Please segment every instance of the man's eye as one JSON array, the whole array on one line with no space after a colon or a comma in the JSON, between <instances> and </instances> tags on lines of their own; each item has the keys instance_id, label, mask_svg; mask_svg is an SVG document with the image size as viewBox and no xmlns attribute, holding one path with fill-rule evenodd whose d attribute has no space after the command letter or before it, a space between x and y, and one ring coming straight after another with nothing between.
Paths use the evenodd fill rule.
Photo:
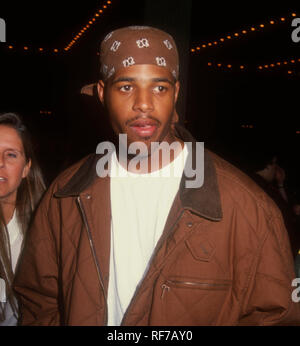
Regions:
<instances>
[{"instance_id":1,"label":"man's eye","mask_svg":"<svg viewBox=\"0 0 300 346\"><path fill-rule=\"evenodd\" d=\"M154 91L159 93L164 92L167 88L163 86L158 86L154 88Z\"/></svg>"},{"instance_id":2,"label":"man's eye","mask_svg":"<svg viewBox=\"0 0 300 346\"><path fill-rule=\"evenodd\" d=\"M132 86L130 85L125 85L121 87L120 86L120 90L126 92L128 92L132 90Z\"/></svg>"}]
</instances>

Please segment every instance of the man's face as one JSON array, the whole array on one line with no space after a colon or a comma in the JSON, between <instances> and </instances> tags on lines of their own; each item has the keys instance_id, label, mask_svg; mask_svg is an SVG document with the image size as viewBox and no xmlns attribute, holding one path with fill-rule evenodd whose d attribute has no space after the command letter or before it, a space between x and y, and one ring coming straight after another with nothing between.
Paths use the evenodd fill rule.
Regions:
<instances>
[{"instance_id":1,"label":"man's face","mask_svg":"<svg viewBox=\"0 0 300 346\"><path fill-rule=\"evenodd\" d=\"M151 142L158 142L165 141L171 144L175 139L171 127L175 120L175 105L177 100L179 89L179 82L175 82L173 77L169 70L165 68L153 65L135 65L118 70L107 82L100 81L98 85L98 90L100 99L108 111L112 127L116 135L123 134L127 134L128 145L134 142L142 142L146 144L149 151Z\"/></svg>"},{"instance_id":2,"label":"man's face","mask_svg":"<svg viewBox=\"0 0 300 346\"><path fill-rule=\"evenodd\" d=\"M293 206L293 210L295 215L300 216L300 203L298 203Z\"/></svg>"}]
</instances>

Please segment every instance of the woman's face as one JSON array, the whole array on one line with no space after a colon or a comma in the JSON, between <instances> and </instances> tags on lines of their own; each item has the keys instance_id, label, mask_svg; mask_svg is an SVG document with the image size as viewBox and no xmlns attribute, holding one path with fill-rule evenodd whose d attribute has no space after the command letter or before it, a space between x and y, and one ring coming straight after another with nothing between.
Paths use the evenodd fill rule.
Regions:
<instances>
[{"instance_id":1,"label":"woman's face","mask_svg":"<svg viewBox=\"0 0 300 346\"><path fill-rule=\"evenodd\" d=\"M300 203L298 203L293 206L293 210L295 215L300 216Z\"/></svg>"},{"instance_id":2,"label":"woman's face","mask_svg":"<svg viewBox=\"0 0 300 346\"><path fill-rule=\"evenodd\" d=\"M28 175L30 168L31 162L26 162L26 160L22 141L18 134L16 130L8 126L4 125L0 125L0 202L15 203L16 199L17 193L18 188L21 183L22 179Z\"/></svg>"}]
</instances>

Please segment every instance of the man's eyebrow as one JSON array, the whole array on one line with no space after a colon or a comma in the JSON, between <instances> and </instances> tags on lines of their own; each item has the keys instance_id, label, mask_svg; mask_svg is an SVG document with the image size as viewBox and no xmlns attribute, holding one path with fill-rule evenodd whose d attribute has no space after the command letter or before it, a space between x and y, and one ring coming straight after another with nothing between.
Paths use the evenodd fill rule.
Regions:
<instances>
[{"instance_id":1,"label":"man's eyebrow","mask_svg":"<svg viewBox=\"0 0 300 346\"><path fill-rule=\"evenodd\" d=\"M153 82L159 83L162 82L171 84L172 86L175 85L174 81L169 80L171 79L165 78L153 78L152 81Z\"/></svg>"},{"instance_id":2,"label":"man's eyebrow","mask_svg":"<svg viewBox=\"0 0 300 346\"><path fill-rule=\"evenodd\" d=\"M133 82L137 80L137 78L128 77L124 76L126 77L120 77L112 81L112 84L114 84L122 82ZM175 82L170 80L171 79L160 77L155 78L151 79L151 82L157 83L161 83L162 82L171 84L172 86L175 85Z\"/></svg>"},{"instance_id":3,"label":"man's eyebrow","mask_svg":"<svg viewBox=\"0 0 300 346\"><path fill-rule=\"evenodd\" d=\"M127 77L122 77L118 78L112 81L112 84L115 84L121 82L131 82L135 81L135 78Z\"/></svg>"}]
</instances>

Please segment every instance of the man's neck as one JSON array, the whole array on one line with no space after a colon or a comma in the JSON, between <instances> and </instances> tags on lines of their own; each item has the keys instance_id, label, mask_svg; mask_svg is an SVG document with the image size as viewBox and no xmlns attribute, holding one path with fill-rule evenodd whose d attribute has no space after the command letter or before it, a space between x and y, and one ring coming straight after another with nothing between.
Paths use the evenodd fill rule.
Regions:
<instances>
[{"instance_id":1,"label":"man's neck","mask_svg":"<svg viewBox=\"0 0 300 346\"><path fill-rule=\"evenodd\" d=\"M177 138L171 143L165 142L159 143L159 147L157 148L150 146L149 151L149 155L144 156L130 155L127 156L127 167L123 167L129 171L129 172L139 174L145 174L154 172L160 170L173 162L178 156L182 151L184 147L184 142ZM119 160L119 164L123 163ZM119 159L119 154L117 158ZM136 164L132 163L136 162Z\"/></svg>"}]
</instances>

